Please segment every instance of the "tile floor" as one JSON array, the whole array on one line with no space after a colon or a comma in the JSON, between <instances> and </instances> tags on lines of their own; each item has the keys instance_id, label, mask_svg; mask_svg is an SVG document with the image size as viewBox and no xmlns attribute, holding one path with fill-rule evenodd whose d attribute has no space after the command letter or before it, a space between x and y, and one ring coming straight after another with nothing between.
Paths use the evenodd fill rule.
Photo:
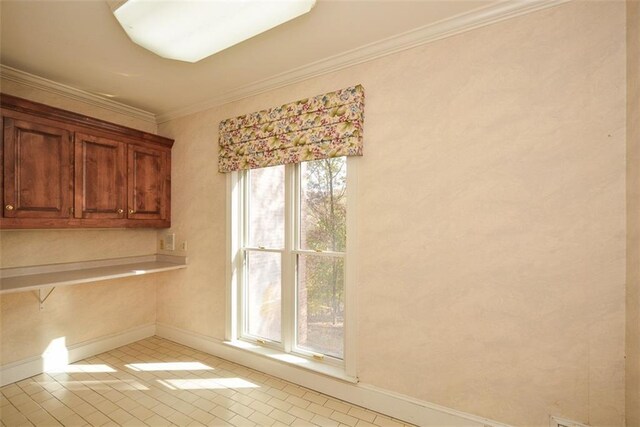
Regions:
<instances>
[{"instance_id":1,"label":"tile floor","mask_svg":"<svg viewBox=\"0 0 640 427\"><path fill-rule=\"evenodd\" d=\"M57 370L62 372L43 374L0 388L0 419L2 426L172 426L357 426L407 426L399 421L346 403L236 364L157 337L147 339L92 357Z\"/></svg>"}]
</instances>

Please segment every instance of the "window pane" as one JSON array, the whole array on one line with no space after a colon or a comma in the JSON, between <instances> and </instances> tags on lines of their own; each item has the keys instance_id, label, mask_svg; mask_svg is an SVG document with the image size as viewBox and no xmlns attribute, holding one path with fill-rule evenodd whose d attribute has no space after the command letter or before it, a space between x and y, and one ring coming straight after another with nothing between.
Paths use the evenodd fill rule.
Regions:
<instances>
[{"instance_id":1,"label":"window pane","mask_svg":"<svg viewBox=\"0 0 640 427\"><path fill-rule=\"evenodd\" d=\"M246 304L246 329L249 334L274 341L281 341L281 253L247 251L247 263Z\"/></svg>"},{"instance_id":2,"label":"window pane","mask_svg":"<svg viewBox=\"0 0 640 427\"><path fill-rule=\"evenodd\" d=\"M307 255L298 255L297 315L297 337L298 347L342 359L343 355L344 315L344 262L342 258Z\"/></svg>"},{"instance_id":3,"label":"window pane","mask_svg":"<svg viewBox=\"0 0 640 427\"><path fill-rule=\"evenodd\" d=\"M300 208L300 245L302 249L319 250L344 251L346 244L346 157L337 157L339 158L326 159L301 163Z\"/></svg>"},{"instance_id":4,"label":"window pane","mask_svg":"<svg viewBox=\"0 0 640 427\"><path fill-rule=\"evenodd\" d=\"M248 245L254 247L262 246L272 248L283 248L284 242L284 165L250 170L249 191L249 231Z\"/></svg>"}]
</instances>

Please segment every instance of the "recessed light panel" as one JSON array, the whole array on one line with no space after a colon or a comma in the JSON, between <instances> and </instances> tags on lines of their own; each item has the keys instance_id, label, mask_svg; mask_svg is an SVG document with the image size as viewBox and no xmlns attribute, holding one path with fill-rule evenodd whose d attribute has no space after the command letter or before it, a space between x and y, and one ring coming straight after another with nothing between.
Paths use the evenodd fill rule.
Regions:
<instances>
[{"instance_id":1,"label":"recessed light panel","mask_svg":"<svg viewBox=\"0 0 640 427\"><path fill-rule=\"evenodd\" d=\"M131 39L137 44L165 58L190 62L196 62L211 55L293 19L310 11L316 0L192 0L176 1L128 0L114 11L115 16Z\"/></svg>"}]
</instances>

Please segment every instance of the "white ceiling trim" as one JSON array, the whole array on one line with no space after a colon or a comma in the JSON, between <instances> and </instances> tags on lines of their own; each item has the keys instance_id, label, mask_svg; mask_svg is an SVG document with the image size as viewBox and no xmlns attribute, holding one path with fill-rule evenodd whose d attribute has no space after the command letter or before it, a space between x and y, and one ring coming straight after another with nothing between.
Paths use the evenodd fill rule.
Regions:
<instances>
[{"instance_id":1,"label":"white ceiling trim","mask_svg":"<svg viewBox=\"0 0 640 427\"><path fill-rule=\"evenodd\" d=\"M505 0L496 4L437 22L337 55L261 80L228 91L206 101L157 115L150 112L121 103L108 98L75 88L10 67L0 64L0 77L9 81L46 91L51 93L112 111L148 122L157 124L245 98L375 59L475 29L529 13L556 6L573 0Z\"/></svg>"},{"instance_id":2,"label":"white ceiling trim","mask_svg":"<svg viewBox=\"0 0 640 427\"><path fill-rule=\"evenodd\" d=\"M156 120L160 123L252 96L268 91L375 59L485 26L536 11L556 6L572 0L506 0L499 3L431 24L337 55L234 89L206 101L158 115Z\"/></svg>"},{"instance_id":3,"label":"white ceiling trim","mask_svg":"<svg viewBox=\"0 0 640 427\"><path fill-rule=\"evenodd\" d=\"M150 112L140 109L88 92L25 72L2 64L0 64L0 78L23 85L45 91L60 96L84 103L148 122L156 124L157 120L156 115Z\"/></svg>"}]
</instances>

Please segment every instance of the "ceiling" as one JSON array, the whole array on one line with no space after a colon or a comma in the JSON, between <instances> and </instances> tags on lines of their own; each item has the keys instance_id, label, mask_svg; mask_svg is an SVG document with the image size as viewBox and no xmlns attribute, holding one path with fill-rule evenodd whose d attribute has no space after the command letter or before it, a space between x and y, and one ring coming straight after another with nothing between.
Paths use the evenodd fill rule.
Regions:
<instances>
[{"instance_id":1,"label":"ceiling","mask_svg":"<svg viewBox=\"0 0 640 427\"><path fill-rule=\"evenodd\" d=\"M499 3L495 0L385 0L319 0L310 13L196 63L186 63L161 58L131 42L112 14L108 2L99 0L79 1L60 1L1 0L0 62L4 65L160 115L168 115L214 99L225 99L225 95L304 67L332 58L342 57L347 53L366 48L395 36Z\"/></svg>"}]
</instances>

